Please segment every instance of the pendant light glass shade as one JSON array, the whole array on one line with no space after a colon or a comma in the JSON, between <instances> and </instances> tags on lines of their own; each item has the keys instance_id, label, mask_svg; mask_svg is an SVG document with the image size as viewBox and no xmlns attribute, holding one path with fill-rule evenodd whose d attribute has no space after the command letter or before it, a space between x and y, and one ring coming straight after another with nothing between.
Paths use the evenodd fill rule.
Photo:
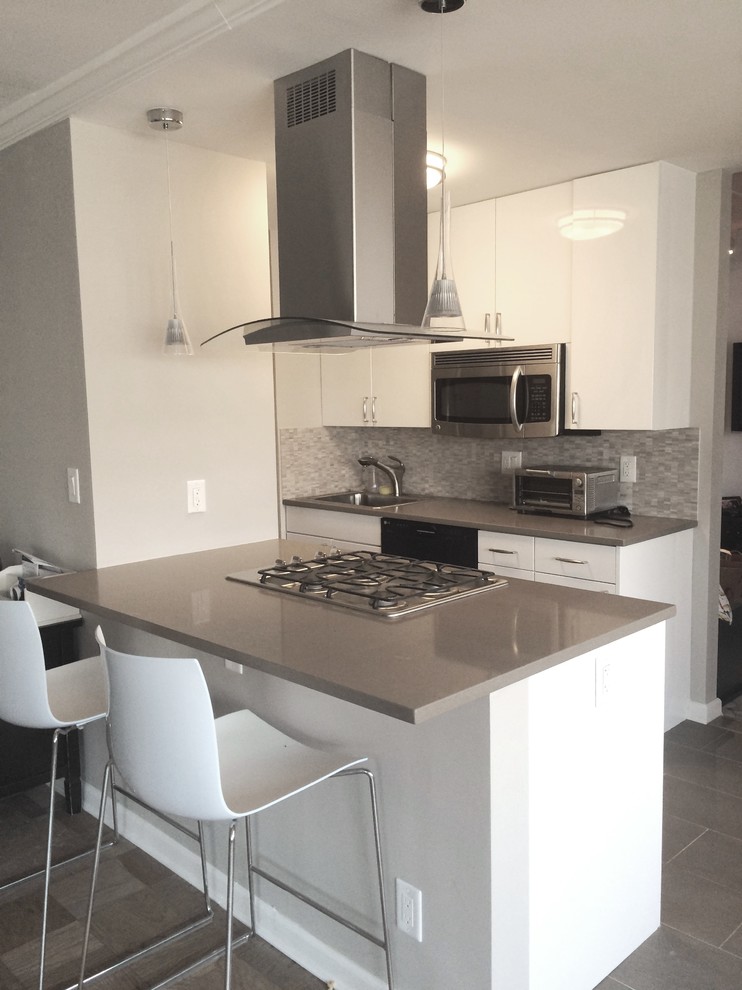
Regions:
<instances>
[{"instance_id":1,"label":"pendant light glass shade","mask_svg":"<svg viewBox=\"0 0 742 990\"><path fill-rule=\"evenodd\" d=\"M450 248L450 199L446 189L444 180L441 185L440 238L436 269L422 323L422 327L457 330L465 329L463 317L453 272Z\"/></svg>"},{"instance_id":2,"label":"pendant light glass shade","mask_svg":"<svg viewBox=\"0 0 742 990\"><path fill-rule=\"evenodd\" d=\"M193 354L193 350L185 325L181 319L175 317L167 322L165 339L162 350L164 354L175 356L189 356Z\"/></svg>"},{"instance_id":3,"label":"pendant light glass shade","mask_svg":"<svg viewBox=\"0 0 742 990\"><path fill-rule=\"evenodd\" d=\"M178 315L180 309L178 302L174 250L173 242L171 241L172 304L173 317L167 321L165 336L162 348L162 353L169 356L192 356L193 348L184 322Z\"/></svg>"}]
</instances>

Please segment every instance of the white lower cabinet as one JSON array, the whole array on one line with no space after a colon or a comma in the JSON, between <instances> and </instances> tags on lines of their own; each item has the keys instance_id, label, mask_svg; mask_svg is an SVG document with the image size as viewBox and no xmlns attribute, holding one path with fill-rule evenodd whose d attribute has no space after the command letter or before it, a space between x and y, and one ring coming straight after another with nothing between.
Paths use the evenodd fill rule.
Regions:
<instances>
[{"instance_id":1,"label":"white lower cabinet","mask_svg":"<svg viewBox=\"0 0 742 990\"><path fill-rule=\"evenodd\" d=\"M616 593L617 573L617 548L579 542L570 542L516 534L480 531L478 541L478 558L480 566L502 575L586 589Z\"/></svg>"},{"instance_id":2,"label":"white lower cabinet","mask_svg":"<svg viewBox=\"0 0 742 990\"><path fill-rule=\"evenodd\" d=\"M336 512L297 506L285 506L287 538L334 545L343 548L380 551L380 517L358 513Z\"/></svg>"},{"instance_id":3,"label":"white lower cabinet","mask_svg":"<svg viewBox=\"0 0 742 990\"><path fill-rule=\"evenodd\" d=\"M534 580L534 538L529 536L479 531L478 536L478 559L479 567L486 570L493 571L502 576L530 580Z\"/></svg>"},{"instance_id":4,"label":"white lower cabinet","mask_svg":"<svg viewBox=\"0 0 742 990\"><path fill-rule=\"evenodd\" d=\"M628 546L618 547L486 531L479 531L479 566L503 576L530 580L581 589L670 603L676 606L677 615L667 622L667 653L665 703L665 728L669 729L687 717L687 700L690 696L690 639L692 530L686 531Z\"/></svg>"},{"instance_id":5,"label":"white lower cabinet","mask_svg":"<svg viewBox=\"0 0 742 990\"><path fill-rule=\"evenodd\" d=\"M535 579L545 582L589 589L595 585L594 590L609 591L616 594L617 589L617 560L618 548L614 547L577 542L560 541L536 537L534 541L534 563Z\"/></svg>"}]
</instances>

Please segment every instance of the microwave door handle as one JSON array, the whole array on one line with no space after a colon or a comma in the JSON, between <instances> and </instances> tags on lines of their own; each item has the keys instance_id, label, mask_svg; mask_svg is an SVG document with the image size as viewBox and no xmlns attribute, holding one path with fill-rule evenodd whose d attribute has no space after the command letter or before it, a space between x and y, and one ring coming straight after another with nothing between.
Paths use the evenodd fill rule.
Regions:
<instances>
[{"instance_id":1,"label":"microwave door handle","mask_svg":"<svg viewBox=\"0 0 742 990\"><path fill-rule=\"evenodd\" d=\"M514 371L512 376L510 388L510 414L512 423L517 432L522 432L524 424L519 422L517 415L517 408L516 401L518 384L523 372L522 366L517 366Z\"/></svg>"}]
</instances>

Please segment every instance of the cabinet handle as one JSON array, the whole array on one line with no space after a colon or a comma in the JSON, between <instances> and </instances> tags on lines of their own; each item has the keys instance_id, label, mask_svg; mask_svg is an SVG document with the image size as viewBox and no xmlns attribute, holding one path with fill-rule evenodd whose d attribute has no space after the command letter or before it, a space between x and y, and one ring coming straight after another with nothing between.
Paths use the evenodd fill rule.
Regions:
<instances>
[{"instance_id":1,"label":"cabinet handle","mask_svg":"<svg viewBox=\"0 0 742 990\"><path fill-rule=\"evenodd\" d=\"M368 396L364 396L363 401L362 418L364 423L368 423Z\"/></svg>"},{"instance_id":2,"label":"cabinet handle","mask_svg":"<svg viewBox=\"0 0 742 990\"><path fill-rule=\"evenodd\" d=\"M494 330L494 336L502 336L502 314L498 312L495 313ZM484 314L484 334L493 334L492 325L491 314L488 312Z\"/></svg>"},{"instance_id":3,"label":"cabinet handle","mask_svg":"<svg viewBox=\"0 0 742 990\"><path fill-rule=\"evenodd\" d=\"M571 417L572 425L574 426L578 425L579 419L579 394L576 392L572 392L571 403Z\"/></svg>"},{"instance_id":4,"label":"cabinet handle","mask_svg":"<svg viewBox=\"0 0 742 990\"><path fill-rule=\"evenodd\" d=\"M516 555L517 551L495 548L491 547L488 548L490 552L495 553L512 555Z\"/></svg>"},{"instance_id":5,"label":"cabinet handle","mask_svg":"<svg viewBox=\"0 0 742 990\"><path fill-rule=\"evenodd\" d=\"M554 560L558 562L584 566L588 566L588 560L582 560L578 559L563 557L555 557Z\"/></svg>"},{"instance_id":6,"label":"cabinet handle","mask_svg":"<svg viewBox=\"0 0 742 990\"><path fill-rule=\"evenodd\" d=\"M377 420L376 413L376 396L372 396L371 411L371 419L373 424L376 424Z\"/></svg>"}]
</instances>

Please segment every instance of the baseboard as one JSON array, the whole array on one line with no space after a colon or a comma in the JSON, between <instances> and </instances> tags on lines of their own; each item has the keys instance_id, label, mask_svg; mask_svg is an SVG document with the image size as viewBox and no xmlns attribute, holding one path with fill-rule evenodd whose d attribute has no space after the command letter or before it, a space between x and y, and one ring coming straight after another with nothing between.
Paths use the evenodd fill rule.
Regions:
<instances>
[{"instance_id":1,"label":"baseboard","mask_svg":"<svg viewBox=\"0 0 742 990\"><path fill-rule=\"evenodd\" d=\"M385 990L387 983L322 942L260 898L256 898L256 931L262 938L317 978L329 984L333 983L336 990ZM121 835L196 888L201 889L201 865L196 846L185 846L142 815L135 804L119 800L119 830ZM211 897L221 908L226 908L227 881L224 872L209 864L208 879ZM248 890L236 881L234 915L240 923L249 924L250 916ZM95 817L99 814L101 790L87 783L83 786L83 809ZM110 810L106 818L110 826Z\"/></svg>"},{"instance_id":2,"label":"baseboard","mask_svg":"<svg viewBox=\"0 0 742 990\"><path fill-rule=\"evenodd\" d=\"M722 704L720 698L716 698L709 703L689 702L686 714L687 719L703 724L708 724L715 719L722 715Z\"/></svg>"}]
</instances>

